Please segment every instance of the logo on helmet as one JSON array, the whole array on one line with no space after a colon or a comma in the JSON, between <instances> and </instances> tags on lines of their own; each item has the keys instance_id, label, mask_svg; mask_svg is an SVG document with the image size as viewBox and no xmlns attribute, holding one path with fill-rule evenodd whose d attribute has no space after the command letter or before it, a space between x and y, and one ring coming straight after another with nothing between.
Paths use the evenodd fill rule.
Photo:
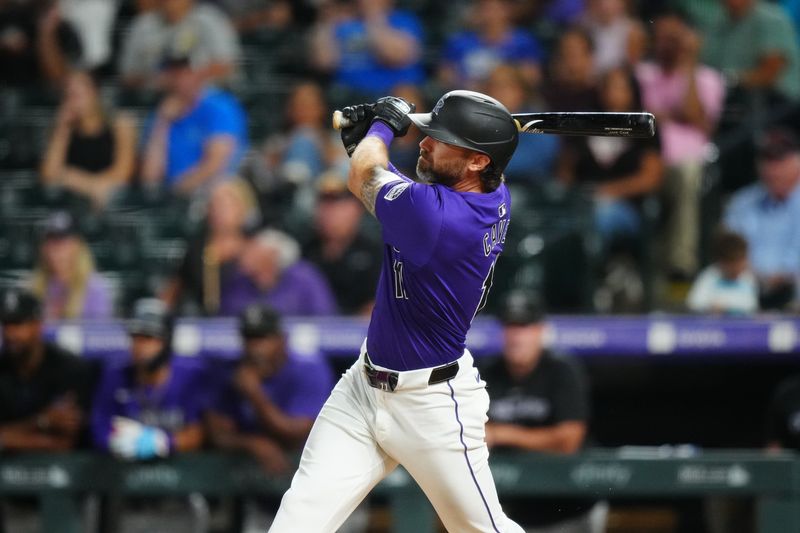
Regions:
<instances>
[{"instance_id":1,"label":"logo on helmet","mask_svg":"<svg viewBox=\"0 0 800 533\"><path fill-rule=\"evenodd\" d=\"M445 97L441 98L440 98L433 108L432 113L433 115L437 115L443 106L445 101Z\"/></svg>"}]
</instances>

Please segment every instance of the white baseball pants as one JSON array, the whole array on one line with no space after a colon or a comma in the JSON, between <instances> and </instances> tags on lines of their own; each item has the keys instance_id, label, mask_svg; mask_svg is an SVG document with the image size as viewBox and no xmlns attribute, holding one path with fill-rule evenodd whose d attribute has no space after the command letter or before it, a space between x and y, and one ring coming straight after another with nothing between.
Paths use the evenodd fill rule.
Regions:
<instances>
[{"instance_id":1,"label":"white baseball pants","mask_svg":"<svg viewBox=\"0 0 800 533\"><path fill-rule=\"evenodd\" d=\"M490 400L468 350L459 360L459 371L452 380L428 386L430 369L401 372L394 393L374 388L368 384L363 367L365 349L362 345L361 356L339 381L319 414L305 446L298 469L269 531L273 533L333 533L377 483L401 464L421 487L450 533L480 532L523 533L523 529L507 518L501 508L489 467L484 428Z\"/></svg>"}]
</instances>

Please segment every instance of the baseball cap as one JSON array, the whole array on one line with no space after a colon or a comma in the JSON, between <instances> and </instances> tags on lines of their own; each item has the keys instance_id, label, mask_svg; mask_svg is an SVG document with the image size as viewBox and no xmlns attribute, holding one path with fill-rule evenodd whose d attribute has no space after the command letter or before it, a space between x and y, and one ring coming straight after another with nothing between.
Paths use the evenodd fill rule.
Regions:
<instances>
[{"instance_id":1,"label":"baseball cap","mask_svg":"<svg viewBox=\"0 0 800 533\"><path fill-rule=\"evenodd\" d=\"M4 324L9 323L20 323L41 319L41 305L39 299L32 293L26 290L15 288L4 290L0 298L0 322Z\"/></svg>"},{"instance_id":2,"label":"baseball cap","mask_svg":"<svg viewBox=\"0 0 800 533\"><path fill-rule=\"evenodd\" d=\"M171 319L170 314L165 303L155 298L143 298L136 301L131 318L128 323L127 330L130 335L138 335L162 339L167 339L171 333Z\"/></svg>"},{"instance_id":3,"label":"baseball cap","mask_svg":"<svg viewBox=\"0 0 800 533\"><path fill-rule=\"evenodd\" d=\"M521 291L514 291L507 296L503 303L499 316L501 323L511 325L525 325L538 323L543 321L545 316L544 311L540 303L538 298L527 292Z\"/></svg>"},{"instance_id":4,"label":"baseball cap","mask_svg":"<svg viewBox=\"0 0 800 533\"><path fill-rule=\"evenodd\" d=\"M763 133L757 141L757 149L759 158L769 160L778 160L783 158L792 153L800 151L800 143L797 136L792 130L782 127L778 127L767 130Z\"/></svg>"},{"instance_id":5,"label":"baseball cap","mask_svg":"<svg viewBox=\"0 0 800 533\"><path fill-rule=\"evenodd\" d=\"M43 230L43 237L46 239L56 239L79 234L76 222L70 213L63 211L58 211L53 213L44 221Z\"/></svg>"},{"instance_id":6,"label":"baseball cap","mask_svg":"<svg viewBox=\"0 0 800 533\"><path fill-rule=\"evenodd\" d=\"M240 332L243 337L266 337L282 333L281 318L278 312L269 306L257 304L252 304L245 308L239 317L239 326Z\"/></svg>"}]
</instances>

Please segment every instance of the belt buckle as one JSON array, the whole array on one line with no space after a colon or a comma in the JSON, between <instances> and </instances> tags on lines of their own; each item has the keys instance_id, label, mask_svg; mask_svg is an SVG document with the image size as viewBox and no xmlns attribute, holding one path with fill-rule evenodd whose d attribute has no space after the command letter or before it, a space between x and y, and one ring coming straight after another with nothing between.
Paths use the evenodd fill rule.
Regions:
<instances>
[{"instance_id":1,"label":"belt buckle","mask_svg":"<svg viewBox=\"0 0 800 533\"><path fill-rule=\"evenodd\" d=\"M397 372L381 371L374 369L371 365L365 364L364 369L370 385L374 388L376 388L386 392L393 392L397 386L398 380L398 376Z\"/></svg>"}]
</instances>

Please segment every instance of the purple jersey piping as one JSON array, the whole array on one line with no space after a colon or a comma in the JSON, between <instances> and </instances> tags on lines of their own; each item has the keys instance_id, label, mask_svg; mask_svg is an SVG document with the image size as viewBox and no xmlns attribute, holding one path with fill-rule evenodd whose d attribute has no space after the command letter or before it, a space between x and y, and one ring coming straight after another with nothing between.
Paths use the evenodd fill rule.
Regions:
<instances>
[{"instance_id":1,"label":"purple jersey piping","mask_svg":"<svg viewBox=\"0 0 800 533\"><path fill-rule=\"evenodd\" d=\"M447 384L451 392L451 397L454 403L455 409L455 416L460 428L460 440L464 450L464 455L469 471L491 521L493 528L496 533L500 533L497 527L482 490L478 482L468 457L468 449L464 439L464 428L458 413L458 401L455 399L454 390L451 384L451 380L447 380Z\"/></svg>"}]
</instances>

